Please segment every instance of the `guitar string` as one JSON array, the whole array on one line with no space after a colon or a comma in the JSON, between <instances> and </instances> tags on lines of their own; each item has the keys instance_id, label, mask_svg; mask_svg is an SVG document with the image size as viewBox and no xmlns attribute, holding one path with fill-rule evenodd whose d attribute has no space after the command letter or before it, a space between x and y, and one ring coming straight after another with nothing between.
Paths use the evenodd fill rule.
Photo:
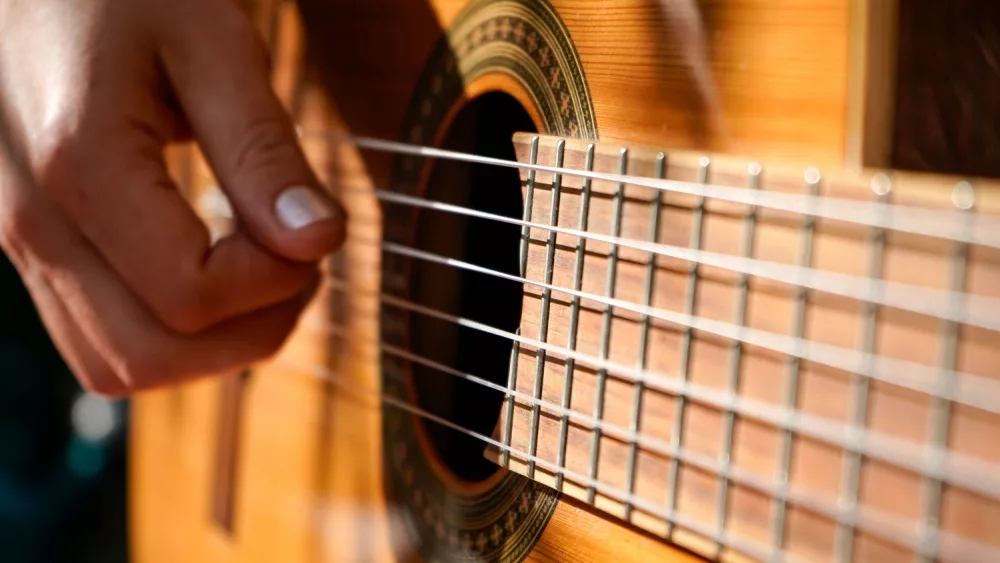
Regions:
<instances>
[{"instance_id":1,"label":"guitar string","mask_svg":"<svg viewBox=\"0 0 1000 563\"><path fill-rule=\"evenodd\" d=\"M510 391L504 387L388 344L378 343L379 350L455 377L478 384L505 395L517 398L531 406L536 405L570 417L625 441L637 443L656 453L678 459L686 464L727 478L750 489L793 504L837 522L848 522L859 531L877 536L920 553L922 543L912 523L867 506L858 511L843 507L795 488L780 491L752 472L736 467L721 468L719 461L679 448L673 448L663 441L642 436L630 430L516 391ZM546 466L555 474L561 473L583 486L610 489L621 502L633 502L636 496L612 485L576 472L563 465L551 462L539 463L542 458L511 446L503 446L503 450L528 462ZM942 542L965 557L975 554L975 560L989 560L1000 557L1000 549L945 531L938 531ZM414 414L474 437L496 447L500 442L425 411L412 403L387 396L392 405L402 407ZM281 358L280 362L311 372L340 386L345 380L331 370L317 365L309 366ZM352 336L348 328L312 320L309 326L350 342ZM670 511L663 505L646 501L635 505L646 512L669 521ZM709 533L711 539L726 538L726 530ZM692 530L704 534L710 529L700 525ZM385 397L380 393L365 390L371 397ZM352 341L353 347L360 348L358 341ZM353 355L348 357L361 360L365 358ZM691 527L681 522L675 522L682 526ZM356 348L352 352L365 352Z\"/></svg>"},{"instance_id":2,"label":"guitar string","mask_svg":"<svg viewBox=\"0 0 1000 563\"><path fill-rule=\"evenodd\" d=\"M780 550L780 546L777 546L771 549L768 557L765 558L768 560L779 560L783 559L788 560L793 560L793 557L789 557L784 554L780 554L775 557L775 552ZM719 534L714 534L712 530L702 530L707 531L710 535L717 536L718 541L722 544L727 535L725 531L720 531ZM494 442L494 447L505 448L505 445L494 441L488 440ZM632 500L628 500L628 504L633 505L639 505ZM697 186L696 184L696 188L701 189L712 189L710 188L705 188L705 186ZM384 401L392 398L384 397L379 397ZM630 492L626 491L625 494L627 496L632 496ZM677 514L673 514L675 521L677 520ZM409 412L416 414L416 410L412 410ZM999 558L995 556L990 559L995 560ZM595 483L594 485L595 487L599 484ZM431 414L429 413L422 413L425 414ZM327 379L329 379L329 373ZM682 523L681 525L686 525ZM703 527L699 525L698 527ZM966 225L969 223L965 223Z\"/></svg>"},{"instance_id":3,"label":"guitar string","mask_svg":"<svg viewBox=\"0 0 1000 563\"><path fill-rule=\"evenodd\" d=\"M621 502L627 502L649 514L658 517L725 544L745 553L763 560L776 554L776 549L762 546L759 542L726 532L720 536L707 526L700 524L694 519L675 512L671 513L655 503L638 497L628 492L567 468L561 468L554 463L538 456L533 456L519 449L426 411L407 401L400 400L385 394L366 389L361 385L336 375L331 369L315 364L309 364L281 357L272 365L282 365L292 369L305 372L322 381L330 383L344 390L407 412L413 415L438 424L471 437L525 462L531 462L554 473L561 472L568 478L596 489L602 494ZM784 560L795 561L786 556Z\"/></svg>"},{"instance_id":4,"label":"guitar string","mask_svg":"<svg viewBox=\"0 0 1000 563\"><path fill-rule=\"evenodd\" d=\"M419 259L427 260L480 273L502 277L510 280L563 292L617 307L699 329L698 322L706 319L694 316L689 319L677 319L670 315L663 315L657 310L645 308L634 304L544 283L480 267L475 265L395 244L382 242L381 246L386 250ZM663 374L629 368L596 358L588 357L576 352L481 325L474 326L556 354L568 359L580 360L599 369L610 369L631 377L631 381L645 381L667 392L677 392L676 381ZM965 397L958 397L958 401L986 410L996 410L996 405L983 405L982 402L998 398L998 394L986 389L974 389L976 385L967 383L961 387L973 389ZM868 373L861 371L856 373L913 389L931 395L935 394L918 384L901 380L896 376L887 376L878 372ZM962 475L989 471L991 466L983 466L972 460L956 461ZM803 416L793 412L776 411L761 419L766 422L781 424L781 420ZM987 491L973 479L944 476L946 480L956 481L981 492ZM769 347L785 353L798 353L805 359L811 359L805 352L809 349L795 350L794 338L791 345ZM926 465L924 456L914 455L914 460L904 467L922 473ZM737 327L737 334L723 334L728 337L751 344L759 344L753 340L740 337L748 331L743 327ZM413 307L418 305L385 295L382 300L392 300L394 304ZM887 451L884 447L870 449L866 454L877 458L880 452ZM730 400L723 398L711 403L719 407L727 407ZM975 378L989 384L994 382L956 371L956 376ZM830 441L830 434L837 434L837 429L815 437ZM864 431L841 425L840 433ZM887 374L906 373L909 366L905 364L902 370L887 370ZM900 361L875 355L874 360L896 362ZM1000 485L994 485L991 494L998 497ZM834 439L833 444L847 447L843 441ZM424 308L424 313L441 314L437 311L431 311ZM767 333L784 340L789 337ZM931 455L946 455L935 450ZM894 458L888 457L883 461L894 462ZM930 369L917 363L916 368ZM836 423L829 421L828 425L836 427ZM854 351L845 349L836 353ZM358 240L352 239L352 243L359 244ZM873 438L866 438L871 443Z\"/></svg>"},{"instance_id":5,"label":"guitar string","mask_svg":"<svg viewBox=\"0 0 1000 563\"><path fill-rule=\"evenodd\" d=\"M383 250L531 285L564 293L711 333L728 339L750 344L900 386L923 393L995 413L1000 413L1000 382L981 376L952 370L943 374L958 382L948 387L948 392L935 391L934 387L943 388L947 382L937 377L939 370L917 363L804 340L691 315L682 314L580 291L554 284L547 284L485 268L458 260L436 255L394 243L372 242L381 246ZM439 209L544 229L552 227L444 204L378 190L366 190L405 204ZM614 238L568 229L569 234L605 240ZM963 321L960 315L950 314L939 317ZM869 302L888 303L896 300L879 300L877 295ZM918 381L936 381L937 385ZM950 292L954 299L958 292ZM914 379L914 374L923 375Z\"/></svg>"},{"instance_id":6,"label":"guitar string","mask_svg":"<svg viewBox=\"0 0 1000 563\"><path fill-rule=\"evenodd\" d=\"M380 189L353 188L349 191L371 193L382 201L414 207L484 219L622 246L667 257L724 269L786 284L895 308L994 331L1000 330L1000 299L950 290L941 290L861 276L855 276L810 268L699 250L614 236L518 219L465 207Z\"/></svg>"},{"instance_id":7,"label":"guitar string","mask_svg":"<svg viewBox=\"0 0 1000 563\"><path fill-rule=\"evenodd\" d=\"M853 373L867 372L870 377L1000 415L1000 382L985 377L949 369L943 375L957 381L946 391L932 387L944 388L939 370L917 363L778 334L592 294L554 284L547 284L392 243L381 242L383 250L444 264L572 295L764 348ZM835 285L837 280L849 280L853 277L833 274L828 283L799 282L787 274L768 273L767 266L797 271L806 279L828 273L799 267L759 262L756 267L742 268L740 262L753 262L749 259L717 255L710 259L697 260L696 255L708 253L672 247L680 252L667 254L704 264L718 266L818 290L990 329L1000 318L993 298L966 299L963 305L949 308L944 304L945 312L929 311L940 307L918 307L907 305L913 295L947 295L952 303L961 302L961 293L929 290L917 287L872 280L872 290L841 289ZM380 190L372 190L379 198L392 202L495 220L517 225L553 230L604 242L628 244L641 250L662 251L652 244L534 223ZM995 318L990 322L975 315L976 311ZM895 290L898 296L886 298L889 289ZM953 310L963 310L965 314L956 314ZM644 244L654 248L643 248Z\"/></svg>"},{"instance_id":8,"label":"guitar string","mask_svg":"<svg viewBox=\"0 0 1000 563\"><path fill-rule=\"evenodd\" d=\"M391 242L363 241L355 240L354 244L367 244L395 254L559 292L697 330L731 340L744 343L891 384L932 396L938 397L1000 415L1000 381L962 371L950 370L942 373L955 380L946 391L936 377L942 370L914 362L807 340L729 323L644 305L529 279Z\"/></svg>"},{"instance_id":9,"label":"guitar string","mask_svg":"<svg viewBox=\"0 0 1000 563\"><path fill-rule=\"evenodd\" d=\"M900 531L912 527L912 523L869 507L862 507L863 513L857 513L854 509L836 504L794 488L781 489L769 484L755 472L744 470L737 466L722 464L719 460L674 446L663 440L644 436L640 433L591 416L505 387L381 341L377 346L381 351L467 381L484 386L505 396L519 399L532 407L544 407L550 416L556 414L568 417L605 432L629 444L637 444L652 452L680 460L686 464L726 478L753 490L801 507L841 523L848 523L863 532L869 532L903 546L917 550L921 546L920 539L912 539L912 535ZM945 532L941 535L944 541L962 545L959 549L966 553L973 551L980 553L992 552L1000 558L1000 550L973 540L968 540L949 532ZM312 316L309 326L345 340L351 340L349 328L323 322ZM561 471L568 468L557 463L556 468Z\"/></svg>"},{"instance_id":10,"label":"guitar string","mask_svg":"<svg viewBox=\"0 0 1000 563\"><path fill-rule=\"evenodd\" d=\"M595 369L606 369L611 377L632 383L641 382L649 388L695 401L718 409L731 410L742 416L851 451L856 451L864 455L927 477L931 477L1000 500L1000 479L996 478L996 466L940 447L923 447L865 429L860 429L818 416L772 406L757 400L730 394L654 372L635 368L492 327L472 320L447 313L387 294L351 288L342 280L326 276L324 281L333 289L376 298L383 304L476 330L535 348L564 359L572 358ZM937 470L931 472L929 459L945 460Z\"/></svg>"},{"instance_id":11,"label":"guitar string","mask_svg":"<svg viewBox=\"0 0 1000 563\"><path fill-rule=\"evenodd\" d=\"M765 207L772 207L778 209L790 210L788 208L790 205L794 210L794 205L790 203L790 199L783 202L780 201L776 203L773 201L768 202L752 201L741 199L744 196L733 196L731 191L729 194L715 195L709 193L703 194L708 197L715 197L718 199L727 199L730 201L736 201L753 205ZM971 238L964 238L959 235L949 235L943 231L933 232L927 231L926 229L922 231L916 231L920 234L930 234L930 236L938 236L942 238L951 238L954 240L962 240L968 242L972 242L989 246L993 246L993 243L988 242L989 239L987 238L977 239ZM693 254L687 249L680 248L681 251L685 251L689 253L688 256L695 258L690 261L700 261L696 259L699 258L706 259L703 257L707 256L709 260L716 258L734 260L733 258L726 255L712 255L709 253L702 253L702 257L695 253ZM609 179L613 181L625 181L637 185L645 185L645 183L641 181L635 181L629 177L608 175L612 177L604 178L595 178L598 179ZM564 230L556 228L557 229L551 229L557 231L562 230L573 236L582 236L590 238L597 238L599 241L602 235L598 235L594 236L590 233L575 232L571 229ZM550 167L538 167L542 171L551 171L563 173L570 175L580 171L557 169ZM550 229L551 227L547 225L530 223L514 220L518 224L526 225L533 228ZM815 215L830 218L841 219L850 221L850 218L837 217L837 213L825 213L819 212ZM967 324L977 324L977 320L955 319L951 319L960 321L958 322L963 322ZM550 286L550 288L568 293L572 293L572 290L567 291L566 289L562 289L557 286ZM584 295L586 298L598 301L602 301L601 297ZM659 249L661 254L665 251L671 250L675 250L679 247L669 247L666 249ZM429 156L442 157L448 157L454 155L438 154L433 154ZM766 269L763 274L752 272L753 275L757 275L768 278ZM391 197L399 197L399 194L395 194L391 192L383 192L383 194L387 194ZM680 191L683 193L693 193L682 189L674 189L673 191ZM848 203L853 205L856 202L839 202L835 200L828 200L837 203ZM908 230L905 228L897 228L897 226L889 227L895 230ZM652 186L646 186L658 189L669 189L671 188ZM705 188L705 185L697 183L696 188ZM708 186L708 189L717 188L725 188L721 186ZM858 221L854 221L863 224L873 224L862 220ZM528 280L521 279L520 281L527 283L535 283ZM512 452L519 455L519 457L523 457L523 452ZM503 220L507 220L508 218L500 216L496 216ZM926 224L926 219L919 219L922 223ZM420 153L428 156L425 151L421 150ZM777 264L772 264L781 267L785 267L783 265ZM944 318L949 318L942 315L935 315ZM963 226L968 229L968 222ZM886 209L885 211L880 211L880 213L884 213L890 209ZM709 263L709 265L716 265L709 262L701 262L704 263ZM503 448L503 444L498 444L499 447ZM763 263L767 266L771 266L771 264ZM575 174L578 175L586 176L586 174ZM846 276L847 280L851 278L850 276ZM474 158L478 161L478 157L470 157ZM470 158L464 158L461 160L467 160ZM864 299L864 296L856 298ZM984 328L991 328L990 325ZM362 140L361 144L364 144L364 140ZM516 164L508 162L510 165ZM798 198L798 196L793 196L793 198ZM369 143L369 148L373 148L372 147ZM386 148L383 144L382 149ZM525 166L525 168L530 168L532 167ZM776 281L782 281L780 278ZM545 465L545 463L540 463L541 465ZM674 183L677 184L685 184L683 183ZM645 250L650 251L647 247ZM606 237L610 239L614 237ZM820 291L824 291L821 287ZM923 288L915 288L919 290ZM789 268L796 268L794 267L786 267ZM806 205L810 205L807 202ZM902 209L902 207L896 206ZM852 211L854 214L856 211ZM613 239L611 242L615 242ZM987 242L980 242L982 241L987 241ZM726 267L724 264L722 267ZM617 303L616 306L620 306ZM910 232L915 232L911 230ZM734 265L730 263L729 265ZM741 271L737 269L736 271Z\"/></svg>"},{"instance_id":12,"label":"guitar string","mask_svg":"<svg viewBox=\"0 0 1000 563\"><path fill-rule=\"evenodd\" d=\"M772 192L705 183L698 183L621 174L599 172L521 162L393 141L302 129L299 134L302 140L313 139L335 144L350 144L362 149L406 155L482 164L620 183L738 203L868 226L991 247L1000 249L1000 217L993 215L969 215L950 210L945 211L892 203L859 201L831 197ZM967 183L959 183L953 196L957 206L973 205L972 186ZM806 173L807 181L818 181L822 178L816 168L809 168Z\"/></svg>"}]
</instances>

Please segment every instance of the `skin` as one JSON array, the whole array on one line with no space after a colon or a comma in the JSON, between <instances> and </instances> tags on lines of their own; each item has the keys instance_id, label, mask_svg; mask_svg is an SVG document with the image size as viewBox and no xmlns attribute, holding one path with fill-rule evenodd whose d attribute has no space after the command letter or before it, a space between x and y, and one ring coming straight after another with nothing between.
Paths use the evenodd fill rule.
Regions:
<instances>
[{"instance_id":1,"label":"skin","mask_svg":"<svg viewBox=\"0 0 1000 563\"><path fill-rule=\"evenodd\" d=\"M84 387L102 395L119 396L240 369L272 355L283 344L318 285L318 260L342 246L347 215L321 188L298 144L293 125L269 85L267 53L250 21L233 0L0 0L0 237L0 244L20 273L57 348ZM197 140L238 217L238 229L215 243L167 173L162 150L171 142ZM703 27L695 0L660 0L667 31L684 46L685 63L710 121L719 115L718 104L709 69ZM323 212L305 226L280 221L276 202L292 186L305 187Z\"/></svg>"},{"instance_id":2,"label":"skin","mask_svg":"<svg viewBox=\"0 0 1000 563\"><path fill-rule=\"evenodd\" d=\"M343 244L346 217L341 208L323 193L299 146L292 123L269 86L266 52L250 22L232 0L0 0L0 141L0 243L20 273L58 349L85 388L104 395L121 395L240 368L271 355L282 345L318 284L318 260ZM191 137L197 140L239 217L239 229L213 245L208 232L168 176L162 153L166 144ZM328 212L323 219L299 228L287 228L274 211L279 194L290 186L311 186Z\"/></svg>"}]
</instances>

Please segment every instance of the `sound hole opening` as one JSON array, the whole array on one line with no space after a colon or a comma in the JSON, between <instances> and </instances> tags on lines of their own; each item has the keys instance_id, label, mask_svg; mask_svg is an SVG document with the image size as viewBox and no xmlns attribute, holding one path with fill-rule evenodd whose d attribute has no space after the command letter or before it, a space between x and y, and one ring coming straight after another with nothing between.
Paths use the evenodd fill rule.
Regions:
<instances>
[{"instance_id":1,"label":"sound hole opening","mask_svg":"<svg viewBox=\"0 0 1000 563\"><path fill-rule=\"evenodd\" d=\"M507 332L515 332L521 320L523 289L522 284L492 276L419 260L412 261L411 286L413 300L432 309L482 323ZM519 275L520 226L439 211L421 210L417 221L416 246L424 250L513 275ZM506 387L513 341L421 314L410 315L410 345L414 354ZM523 218L523 204L518 170L487 165L438 160L433 163L426 190L429 199L514 218ZM487 436L492 435L501 415L504 393L411 361L413 384L419 407L462 427ZM487 93L469 102L454 118L441 148L512 160L516 158L511 138L514 132L536 130L530 117L515 99L503 93ZM466 482L482 481L495 473L499 468L484 457L484 441L428 420L420 422L437 458L455 477Z\"/></svg>"}]
</instances>

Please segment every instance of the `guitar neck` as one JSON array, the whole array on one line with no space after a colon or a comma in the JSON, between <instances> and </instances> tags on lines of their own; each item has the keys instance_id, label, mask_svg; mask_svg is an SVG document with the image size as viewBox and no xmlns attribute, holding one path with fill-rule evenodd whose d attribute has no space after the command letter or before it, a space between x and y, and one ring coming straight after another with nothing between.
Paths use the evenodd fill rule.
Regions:
<instances>
[{"instance_id":1,"label":"guitar neck","mask_svg":"<svg viewBox=\"0 0 1000 563\"><path fill-rule=\"evenodd\" d=\"M514 138L520 163L563 167L568 173L524 169L520 174L530 207L525 290L514 395L493 437L506 447L489 449L491 459L605 512L708 557L770 559L776 546L817 561L854 544L860 560L920 554L935 540L947 560L980 560L999 551L988 531L1000 525L999 482L985 474L998 459L992 439L1000 429L996 401L949 393L959 386L996 390L995 367L1000 359L995 323L949 314L947 302L919 302L917 295L950 295L996 305L1000 292L1000 254L995 246L895 230L913 208L967 215L969 224L1000 211L996 182L880 170L833 174L796 166L766 166L747 160L520 134ZM886 204L881 223L863 213L832 220L833 201ZM673 180L650 187L572 175L587 171ZM718 188L743 188L771 196L756 207L733 201L747 192L718 192ZM796 195L820 197L814 213L795 211ZM704 197L698 187L733 197ZM940 527L933 538L923 532L936 521ZM904 286L918 293L893 295Z\"/></svg>"}]
</instances>

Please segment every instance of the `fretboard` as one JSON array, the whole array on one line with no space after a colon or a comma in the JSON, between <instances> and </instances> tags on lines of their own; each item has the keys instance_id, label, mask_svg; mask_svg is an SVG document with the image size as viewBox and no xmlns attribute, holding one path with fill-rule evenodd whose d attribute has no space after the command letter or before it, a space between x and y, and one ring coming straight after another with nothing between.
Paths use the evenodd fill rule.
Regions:
<instances>
[{"instance_id":1,"label":"fretboard","mask_svg":"<svg viewBox=\"0 0 1000 563\"><path fill-rule=\"evenodd\" d=\"M503 446L488 453L500 463L659 536L666 537L707 557L828 561L831 553L861 561L911 560L915 555L952 561L1000 560L1000 364L1000 237L1000 191L995 183L879 171L845 174L714 157L523 134L514 138L521 163L678 181L647 186L538 170L521 170L527 208L523 253L524 305L512 377L515 389L494 436ZM759 205L745 204L759 190Z\"/></svg>"}]
</instances>

